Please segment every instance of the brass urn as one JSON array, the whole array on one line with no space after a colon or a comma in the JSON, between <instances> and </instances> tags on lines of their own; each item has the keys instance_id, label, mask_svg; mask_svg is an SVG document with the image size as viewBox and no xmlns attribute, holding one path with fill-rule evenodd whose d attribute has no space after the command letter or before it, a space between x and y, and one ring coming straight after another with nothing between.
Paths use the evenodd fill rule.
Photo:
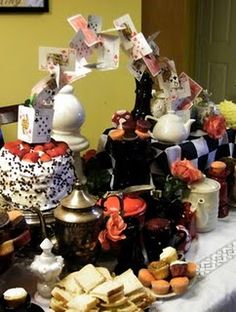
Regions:
<instances>
[{"instance_id":1,"label":"brass urn","mask_svg":"<svg viewBox=\"0 0 236 312\"><path fill-rule=\"evenodd\" d=\"M96 205L96 199L88 193L86 186L77 181L76 180L72 193L61 200L59 206L55 208L54 212L55 222L55 234L58 244L58 252L64 257L68 272L69 271L74 271L86 264L95 262L98 256L99 246L98 239L98 235L101 229L103 218L103 210Z\"/></svg>"}]
</instances>

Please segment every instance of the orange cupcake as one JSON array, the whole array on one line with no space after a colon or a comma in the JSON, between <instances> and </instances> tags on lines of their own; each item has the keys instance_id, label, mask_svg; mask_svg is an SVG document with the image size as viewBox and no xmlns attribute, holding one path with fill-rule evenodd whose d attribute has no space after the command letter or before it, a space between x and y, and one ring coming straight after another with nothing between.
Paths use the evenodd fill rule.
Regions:
<instances>
[{"instance_id":1,"label":"orange cupcake","mask_svg":"<svg viewBox=\"0 0 236 312\"><path fill-rule=\"evenodd\" d=\"M122 129L113 129L115 130L111 130L108 135L109 135L109 137L113 140L122 140L122 139L124 135L124 130Z\"/></svg>"},{"instance_id":2,"label":"orange cupcake","mask_svg":"<svg viewBox=\"0 0 236 312\"><path fill-rule=\"evenodd\" d=\"M183 294L187 289L189 284L189 279L186 277L175 277L170 280L170 285L172 289L175 293L179 295L179 294Z\"/></svg>"},{"instance_id":3,"label":"orange cupcake","mask_svg":"<svg viewBox=\"0 0 236 312\"><path fill-rule=\"evenodd\" d=\"M169 264L162 260L158 261L154 261L149 264L148 267L149 272L155 277L155 279L159 280L167 278L169 275Z\"/></svg>"},{"instance_id":4,"label":"orange cupcake","mask_svg":"<svg viewBox=\"0 0 236 312\"><path fill-rule=\"evenodd\" d=\"M168 293L170 288L170 283L168 281L164 280L155 280L151 282L151 286L154 293L158 295L164 295Z\"/></svg>"},{"instance_id":5,"label":"orange cupcake","mask_svg":"<svg viewBox=\"0 0 236 312\"><path fill-rule=\"evenodd\" d=\"M143 268L139 270L138 274L138 278L143 285L143 286L148 287L152 286L151 285L151 282L155 280L155 277L150 273L148 269L144 268Z\"/></svg>"},{"instance_id":6,"label":"orange cupcake","mask_svg":"<svg viewBox=\"0 0 236 312\"><path fill-rule=\"evenodd\" d=\"M188 262L187 265L187 270L186 275L188 278L192 278L196 275L197 269L197 264L193 262Z\"/></svg>"}]
</instances>

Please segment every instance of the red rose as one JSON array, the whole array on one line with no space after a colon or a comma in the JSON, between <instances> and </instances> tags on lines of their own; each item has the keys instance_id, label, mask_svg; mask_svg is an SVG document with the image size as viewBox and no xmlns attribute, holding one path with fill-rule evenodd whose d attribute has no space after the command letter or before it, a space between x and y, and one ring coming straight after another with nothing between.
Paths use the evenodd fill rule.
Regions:
<instances>
[{"instance_id":1,"label":"red rose","mask_svg":"<svg viewBox=\"0 0 236 312\"><path fill-rule=\"evenodd\" d=\"M211 116L210 116L204 120L203 128L204 132L205 130L209 136L210 137L213 139L219 139L225 134L226 130L226 122L225 118L221 115L213 115Z\"/></svg>"},{"instance_id":2,"label":"red rose","mask_svg":"<svg viewBox=\"0 0 236 312\"><path fill-rule=\"evenodd\" d=\"M173 162L171 166L171 171L172 175L187 183L192 183L200 180L204 177L203 176L202 172L193 165L190 160L185 159L184 160L178 161Z\"/></svg>"}]
</instances>

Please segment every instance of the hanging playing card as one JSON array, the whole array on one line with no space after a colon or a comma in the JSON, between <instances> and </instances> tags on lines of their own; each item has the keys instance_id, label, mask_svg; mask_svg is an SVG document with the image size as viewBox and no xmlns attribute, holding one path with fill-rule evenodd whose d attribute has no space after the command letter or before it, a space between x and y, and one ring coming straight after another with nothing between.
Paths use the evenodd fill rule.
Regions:
<instances>
[{"instance_id":1,"label":"hanging playing card","mask_svg":"<svg viewBox=\"0 0 236 312\"><path fill-rule=\"evenodd\" d=\"M170 90L173 89L178 89L179 87L179 83L178 76L176 70L174 61L170 60L166 60L165 62L165 66L162 65L161 72L160 70L160 75L158 75L159 88L163 90L165 95L167 98L172 96Z\"/></svg>"},{"instance_id":2,"label":"hanging playing card","mask_svg":"<svg viewBox=\"0 0 236 312\"><path fill-rule=\"evenodd\" d=\"M132 58L135 60L141 59L142 57L152 53L152 50L148 44L148 43L143 34L144 33L138 33L138 34L132 37L131 40L132 44L133 44L132 48L131 53Z\"/></svg>"},{"instance_id":3,"label":"hanging playing card","mask_svg":"<svg viewBox=\"0 0 236 312\"><path fill-rule=\"evenodd\" d=\"M182 80L183 77L187 77L189 81L191 93L190 98L191 102L192 101L202 92L203 88L196 82L185 73L183 72L179 75Z\"/></svg>"},{"instance_id":4,"label":"hanging playing card","mask_svg":"<svg viewBox=\"0 0 236 312\"><path fill-rule=\"evenodd\" d=\"M81 30L79 30L72 39L69 44L70 47L76 51L76 60L78 61L82 59L82 58L86 58L87 60L91 54L91 48L85 43L85 39L84 34Z\"/></svg>"},{"instance_id":5,"label":"hanging playing card","mask_svg":"<svg viewBox=\"0 0 236 312\"><path fill-rule=\"evenodd\" d=\"M127 67L131 74L139 81L140 81L146 69L146 65L144 63L142 59L135 61L132 59L130 59L130 61Z\"/></svg>"},{"instance_id":6,"label":"hanging playing card","mask_svg":"<svg viewBox=\"0 0 236 312\"><path fill-rule=\"evenodd\" d=\"M161 69L160 68L157 58L153 53L147 55L142 58L144 62L149 70L152 76L154 77L159 74Z\"/></svg>"},{"instance_id":7,"label":"hanging playing card","mask_svg":"<svg viewBox=\"0 0 236 312\"><path fill-rule=\"evenodd\" d=\"M71 72L64 72L68 81L68 83L72 83L79 79L83 78L85 76L92 71L91 70L91 69L85 67L85 65L87 65L88 64L85 58L83 58L78 61L76 61L76 64L75 71Z\"/></svg>"},{"instance_id":8,"label":"hanging playing card","mask_svg":"<svg viewBox=\"0 0 236 312\"><path fill-rule=\"evenodd\" d=\"M51 75L46 77L45 77L41 80L33 87L31 91L31 95L34 95L34 100L33 105L36 107L41 107L45 105L52 105L53 100L55 95L57 94L59 90L56 80L55 75Z\"/></svg>"},{"instance_id":9,"label":"hanging playing card","mask_svg":"<svg viewBox=\"0 0 236 312\"><path fill-rule=\"evenodd\" d=\"M75 51L71 49L67 48L46 47L39 47L39 70L48 71L51 73L55 73L56 67L58 64L64 70L74 70L75 64Z\"/></svg>"},{"instance_id":10,"label":"hanging playing card","mask_svg":"<svg viewBox=\"0 0 236 312\"><path fill-rule=\"evenodd\" d=\"M69 17L68 19L67 17L67 20L72 27L76 32L81 29L86 28L87 28L88 24L86 19L80 14L77 14L77 15Z\"/></svg>"},{"instance_id":11,"label":"hanging playing card","mask_svg":"<svg viewBox=\"0 0 236 312\"><path fill-rule=\"evenodd\" d=\"M89 15L88 18L88 28L92 29L95 33L101 32L102 28L102 20L101 16L93 15Z\"/></svg>"},{"instance_id":12,"label":"hanging playing card","mask_svg":"<svg viewBox=\"0 0 236 312\"><path fill-rule=\"evenodd\" d=\"M82 31L82 32L84 36L84 40L89 47L99 42L99 39L94 31L88 27L88 23L85 18L81 15L80 14L71 17L67 19L68 21L75 31Z\"/></svg>"},{"instance_id":13,"label":"hanging playing card","mask_svg":"<svg viewBox=\"0 0 236 312\"><path fill-rule=\"evenodd\" d=\"M100 70L105 70L116 69L119 65L119 55L120 37L106 34L102 35L102 43L103 44L98 47L98 55L97 62L100 63L104 64L104 67Z\"/></svg>"},{"instance_id":14,"label":"hanging playing card","mask_svg":"<svg viewBox=\"0 0 236 312\"><path fill-rule=\"evenodd\" d=\"M161 55L160 54L160 50L158 46L154 40L155 40L158 35L159 35L160 31L158 31L148 37L147 40L148 43L153 52L152 53L157 56Z\"/></svg>"},{"instance_id":15,"label":"hanging playing card","mask_svg":"<svg viewBox=\"0 0 236 312\"><path fill-rule=\"evenodd\" d=\"M133 45L132 41L131 43L131 38L137 34L137 31L133 22L129 14L126 14L118 18L113 21L114 25L118 32L121 39L122 44L125 50L131 49ZM125 29L120 29L120 28L124 28Z\"/></svg>"}]
</instances>

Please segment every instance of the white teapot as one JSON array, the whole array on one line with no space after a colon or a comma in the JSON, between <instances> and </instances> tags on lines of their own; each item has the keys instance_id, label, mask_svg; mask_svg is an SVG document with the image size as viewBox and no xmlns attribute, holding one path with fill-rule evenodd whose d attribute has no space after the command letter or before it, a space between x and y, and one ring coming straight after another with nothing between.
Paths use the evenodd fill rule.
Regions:
<instances>
[{"instance_id":1,"label":"white teapot","mask_svg":"<svg viewBox=\"0 0 236 312\"><path fill-rule=\"evenodd\" d=\"M197 232L206 232L214 230L216 226L218 218L219 195L220 185L218 182L210 178L204 178L203 180L192 184L190 188L191 190L187 198L184 199L184 201L189 201L196 210L196 214L197 220L196 221Z\"/></svg>"},{"instance_id":2,"label":"white teapot","mask_svg":"<svg viewBox=\"0 0 236 312\"><path fill-rule=\"evenodd\" d=\"M168 113L164 115L159 118L155 118L154 116L148 115L145 116L145 120L150 119L157 121L156 125L155 125L151 134L151 137L162 142L169 143L180 143L185 140L186 140L189 135L191 126L195 119L190 119L186 122L184 123L183 119L177 115L175 111L168 111Z\"/></svg>"}]
</instances>

